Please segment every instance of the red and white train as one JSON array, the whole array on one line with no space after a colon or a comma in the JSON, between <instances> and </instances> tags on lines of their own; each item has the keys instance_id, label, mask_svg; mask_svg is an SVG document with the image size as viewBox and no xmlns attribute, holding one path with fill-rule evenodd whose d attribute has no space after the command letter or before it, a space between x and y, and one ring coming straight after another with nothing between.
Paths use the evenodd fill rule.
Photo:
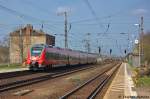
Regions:
<instances>
[{"instance_id":1,"label":"red and white train","mask_svg":"<svg viewBox=\"0 0 150 99\"><path fill-rule=\"evenodd\" d=\"M97 56L96 54L88 53L80 51L76 51L74 50L61 48L55 47L49 45L41 44L36 44L31 47L31 48L28 52L28 53L27 57L26 62L29 67L30 70L37 70L42 68L46 69L54 67L70 65L85 64L91 63L95 63L96 61Z\"/></svg>"}]
</instances>

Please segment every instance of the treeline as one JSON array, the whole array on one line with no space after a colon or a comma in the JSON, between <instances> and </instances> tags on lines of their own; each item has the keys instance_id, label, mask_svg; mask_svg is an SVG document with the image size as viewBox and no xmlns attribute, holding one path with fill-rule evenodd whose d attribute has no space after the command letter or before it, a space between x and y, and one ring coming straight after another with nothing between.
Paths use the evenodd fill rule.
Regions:
<instances>
[{"instance_id":1,"label":"treeline","mask_svg":"<svg viewBox=\"0 0 150 99\"><path fill-rule=\"evenodd\" d=\"M0 43L0 64L7 63L9 62L9 40L8 36L4 36L6 37L1 38Z\"/></svg>"},{"instance_id":2,"label":"treeline","mask_svg":"<svg viewBox=\"0 0 150 99\"><path fill-rule=\"evenodd\" d=\"M148 62L146 63L150 65L150 32L148 32L144 34L143 39L143 43L144 57L144 61Z\"/></svg>"}]
</instances>

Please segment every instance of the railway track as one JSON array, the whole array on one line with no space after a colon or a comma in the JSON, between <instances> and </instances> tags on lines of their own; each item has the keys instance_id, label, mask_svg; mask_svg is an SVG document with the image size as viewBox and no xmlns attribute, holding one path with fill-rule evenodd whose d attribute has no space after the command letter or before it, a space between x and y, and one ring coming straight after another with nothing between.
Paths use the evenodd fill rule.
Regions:
<instances>
[{"instance_id":1,"label":"railway track","mask_svg":"<svg viewBox=\"0 0 150 99\"><path fill-rule=\"evenodd\" d=\"M111 77L119 67L120 65L119 63L118 65L112 68L110 68L103 72L90 79L74 89L70 91L63 96L60 97L60 99L94 99L97 95L98 94L102 91L103 88L107 83Z\"/></svg>"},{"instance_id":2,"label":"railway track","mask_svg":"<svg viewBox=\"0 0 150 99\"><path fill-rule=\"evenodd\" d=\"M38 77L39 76L43 76L47 74L53 74L67 72L68 71L75 70L79 68L84 68L84 66L77 67L73 66L68 67L66 68L67 67L54 68L50 70L46 71L35 71L37 72L30 71L20 71L14 72L4 73L0 74L0 86L5 85L3 84L13 83L15 80L15 82L20 80L24 80L28 78L28 79L31 78Z\"/></svg>"},{"instance_id":3,"label":"railway track","mask_svg":"<svg viewBox=\"0 0 150 99\"><path fill-rule=\"evenodd\" d=\"M21 76L19 77L24 76L28 75L26 76L39 73L43 72L41 71L36 71L36 72L28 70L24 70L22 71L18 71L8 72L0 73L0 80L12 78ZM52 70L46 71L49 72L57 72L58 71L59 72L63 70L67 70L74 69L77 67L75 66L70 66L66 68L66 66L61 66L63 67L57 67L50 69ZM108 64L110 63L103 63L103 65ZM84 67L84 65L80 65L80 67ZM45 72L45 71L44 70L44 72Z\"/></svg>"},{"instance_id":4,"label":"railway track","mask_svg":"<svg viewBox=\"0 0 150 99\"><path fill-rule=\"evenodd\" d=\"M18 71L8 72L0 73L0 80L12 78L17 77L26 76L39 73L50 72L59 72L63 70L66 71L67 70L76 69L77 67L76 66L72 66L66 67L67 66L64 66L60 67L56 67L51 69L47 71L35 71L37 72L29 70ZM85 66L84 65L80 65L81 68Z\"/></svg>"},{"instance_id":5,"label":"railway track","mask_svg":"<svg viewBox=\"0 0 150 99\"><path fill-rule=\"evenodd\" d=\"M3 83L5 84L0 84L0 93L10 90L25 86L33 84L44 81L52 79L63 76L74 73L85 70L90 69L96 67L94 66L90 66L86 67L76 68L64 71L54 73L50 73L40 76L42 75L36 75L38 76L31 78L33 77L31 77L27 79L22 79L24 80L21 79L17 81L12 80L14 81L13 82Z\"/></svg>"},{"instance_id":6,"label":"railway track","mask_svg":"<svg viewBox=\"0 0 150 99\"><path fill-rule=\"evenodd\" d=\"M0 73L0 80L3 79L8 79L9 78L22 76L26 75L30 75L32 73L33 75L34 72L27 70L23 70L25 71L16 71L10 72Z\"/></svg>"}]
</instances>

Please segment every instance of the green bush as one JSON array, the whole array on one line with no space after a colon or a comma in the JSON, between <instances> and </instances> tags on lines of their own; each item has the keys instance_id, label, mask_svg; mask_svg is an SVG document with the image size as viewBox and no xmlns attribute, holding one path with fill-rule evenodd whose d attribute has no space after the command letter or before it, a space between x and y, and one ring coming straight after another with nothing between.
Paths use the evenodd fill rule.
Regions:
<instances>
[{"instance_id":1,"label":"green bush","mask_svg":"<svg viewBox=\"0 0 150 99\"><path fill-rule=\"evenodd\" d=\"M146 76L142 77L139 77L137 80L137 86L150 86L150 76Z\"/></svg>"}]
</instances>

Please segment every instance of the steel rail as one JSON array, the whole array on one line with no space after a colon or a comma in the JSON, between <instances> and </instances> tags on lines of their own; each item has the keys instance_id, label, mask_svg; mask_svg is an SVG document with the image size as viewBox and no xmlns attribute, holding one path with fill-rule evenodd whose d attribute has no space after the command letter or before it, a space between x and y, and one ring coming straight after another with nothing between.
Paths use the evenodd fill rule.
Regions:
<instances>
[{"instance_id":1,"label":"steel rail","mask_svg":"<svg viewBox=\"0 0 150 99\"><path fill-rule=\"evenodd\" d=\"M59 77L74 73L86 70L92 68L96 67L94 66L89 66L91 67L86 67L74 70L70 70L69 72L64 72L53 74L48 74L44 76L32 78L33 79L22 80L10 83L6 84L0 86L0 93L3 92L13 89L25 86L40 82L53 79Z\"/></svg>"},{"instance_id":2,"label":"steel rail","mask_svg":"<svg viewBox=\"0 0 150 99\"><path fill-rule=\"evenodd\" d=\"M115 68L113 72L104 79L102 83L99 83L98 87L89 95L87 99L94 99L99 92L100 92L110 79L113 75L114 73L115 75L115 70L119 70L117 69L121 66L119 64L119 66Z\"/></svg>"},{"instance_id":3,"label":"steel rail","mask_svg":"<svg viewBox=\"0 0 150 99\"><path fill-rule=\"evenodd\" d=\"M116 66L116 64L114 65L108 69L101 73L93 77L84 83L79 86L78 86L74 89L70 91L64 95L59 98L60 99L66 99L67 98L82 88L93 81L94 80L95 80L99 77L106 73L107 72L112 69L113 66ZM100 85L101 85L101 84L100 83Z\"/></svg>"}]
</instances>

